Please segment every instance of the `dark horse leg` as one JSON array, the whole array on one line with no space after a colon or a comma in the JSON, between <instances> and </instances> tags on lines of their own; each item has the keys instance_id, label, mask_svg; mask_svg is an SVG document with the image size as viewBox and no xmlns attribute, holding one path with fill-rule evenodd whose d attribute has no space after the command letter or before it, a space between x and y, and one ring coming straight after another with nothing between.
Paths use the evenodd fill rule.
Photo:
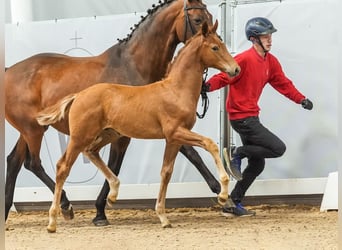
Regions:
<instances>
[{"instance_id":1,"label":"dark horse leg","mask_svg":"<svg viewBox=\"0 0 342 250\"><path fill-rule=\"evenodd\" d=\"M17 143L11 153L8 155L7 160L7 171L6 175L5 192L5 220L7 220L9 212L10 209L13 203L13 199L15 186L17 177L25 158L26 151L27 147L25 142L19 138L18 142Z\"/></svg>"},{"instance_id":2,"label":"dark horse leg","mask_svg":"<svg viewBox=\"0 0 342 250\"><path fill-rule=\"evenodd\" d=\"M48 176L41 165L39 158L32 155L31 156L26 143L21 136L16 145L10 154L7 158L7 170L5 190L5 218L7 219L10 208L13 204L13 200L15 185L18 174L24 161L24 167L33 172L53 193L55 188L55 184L53 180ZM73 211L69 200L67 199L65 191L63 189L61 200L61 205L63 216L67 219L72 219L74 215L73 216Z\"/></svg>"},{"instance_id":3,"label":"dark horse leg","mask_svg":"<svg viewBox=\"0 0 342 250\"><path fill-rule=\"evenodd\" d=\"M219 194L221 188L219 183L212 174L207 167L196 150L190 146L181 146L180 152L186 156L195 166L204 178L208 184L213 193ZM108 161L108 165L115 175L119 175L123 159L131 138L123 137L116 143L112 143L110 152L110 156ZM109 191L109 186L106 180L96 201L96 206L97 212L96 216L93 220L94 225L99 226L104 226L109 224L105 214L106 199Z\"/></svg>"},{"instance_id":4,"label":"dark horse leg","mask_svg":"<svg viewBox=\"0 0 342 250\"><path fill-rule=\"evenodd\" d=\"M109 160L108 161L108 165L109 167L116 176L118 176L121 168L122 162L128 146L130 142L130 138L126 137L121 137L118 141L111 144ZM109 223L105 214L105 209L107 196L109 192L109 186L107 181L105 181L102 188L100 193L97 198L95 206L96 206L97 211L96 216L93 220L94 225L99 226L104 226L109 225Z\"/></svg>"}]
</instances>

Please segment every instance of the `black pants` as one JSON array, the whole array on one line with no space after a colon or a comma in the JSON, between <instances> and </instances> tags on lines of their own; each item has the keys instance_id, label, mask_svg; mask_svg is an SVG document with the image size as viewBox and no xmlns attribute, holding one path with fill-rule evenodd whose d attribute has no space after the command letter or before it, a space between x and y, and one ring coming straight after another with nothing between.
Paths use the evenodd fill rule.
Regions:
<instances>
[{"instance_id":1,"label":"black pants","mask_svg":"<svg viewBox=\"0 0 342 250\"><path fill-rule=\"evenodd\" d=\"M274 158L282 156L286 149L284 142L262 125L258 117L249 117L243 119L230 121L232 127L240 136L243 146L237 147L237 152L241 159L246 158L248 159L248 164L242 173L242 180L237 182L231 193L231 197L234 202L241 202L247 190L257 177L264 170L265 164L265 158Z\"/></svg>"}]
</instances>

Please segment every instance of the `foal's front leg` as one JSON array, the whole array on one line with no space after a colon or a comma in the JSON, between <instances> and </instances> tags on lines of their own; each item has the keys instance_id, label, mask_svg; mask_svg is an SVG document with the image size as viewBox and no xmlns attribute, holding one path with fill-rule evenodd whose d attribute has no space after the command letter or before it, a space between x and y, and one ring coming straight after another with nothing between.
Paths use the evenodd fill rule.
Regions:
<instances>
[{"instance_id":1,"label":"foal's front leg","mask_svg":"<svg viewBox=\"0 0 342 250\"><path fill-rule=\"evenodd\" d=\"M179 145L170 144L166 142L166 146L165 147L163 163L161 171L161 178L160 189L155 208L157 214L161 222L163 228L166 228L171 227L171 223L169 221L166 216L165 208L165 204L167 188L169 182L172 175L175 160L180 147Z\"/></svg>"}]
</instances>

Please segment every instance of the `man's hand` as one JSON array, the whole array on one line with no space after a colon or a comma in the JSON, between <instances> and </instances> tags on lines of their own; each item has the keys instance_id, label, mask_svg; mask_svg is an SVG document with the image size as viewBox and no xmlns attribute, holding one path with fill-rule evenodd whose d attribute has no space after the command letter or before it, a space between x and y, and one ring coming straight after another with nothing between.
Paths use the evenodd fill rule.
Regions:
<instances>
[{"instance_id":1,"label":"man's hand","mask_svg":"<svg viewBox=\"0 0 342 250\"><path fill-rule=\"evenodd\" d=\"M311 110L313 108L313 104L310 100L306 98L307 99L303 99L301 102L302 107L305 109Z\"/></svg>"},{"instance_id":2,"label":"man's hand","mask_svg":"<svg viewBox=\"0 0 342 250\"><path fill-rule=\"evenodd\" d=\"M202 87L201 92L202 93L210 92L210 84L208 83L202 83Z\"/></svg>"}]
</instances>

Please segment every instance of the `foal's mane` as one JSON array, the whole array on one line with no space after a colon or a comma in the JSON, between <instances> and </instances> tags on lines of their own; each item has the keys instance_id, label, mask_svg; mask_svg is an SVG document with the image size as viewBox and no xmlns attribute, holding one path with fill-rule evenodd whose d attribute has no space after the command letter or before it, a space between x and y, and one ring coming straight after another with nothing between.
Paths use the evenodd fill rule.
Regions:
<instances>
[{"instance_id":1,"label":"foal's mane","mask_svg":"<svg viewBox=\"0 0 342 250\"><path fill-rule=\"evenodd\" d=\"M175 1L176 0L163 0L165 1L159 0L159 5L155 5L155 4L152 5L152 9L148 9L147 11L147 15L143 16L141 16L141 19L138 24L135 24L134 27L132 27L130 28L131 32L130 34L127 34L127 37L123 39L117 39L119 43L121 43L129 41L133 34L140 25L142 23L150 16L157 12L158 10L167 5Z\"/></svg>"}]
</instances>

